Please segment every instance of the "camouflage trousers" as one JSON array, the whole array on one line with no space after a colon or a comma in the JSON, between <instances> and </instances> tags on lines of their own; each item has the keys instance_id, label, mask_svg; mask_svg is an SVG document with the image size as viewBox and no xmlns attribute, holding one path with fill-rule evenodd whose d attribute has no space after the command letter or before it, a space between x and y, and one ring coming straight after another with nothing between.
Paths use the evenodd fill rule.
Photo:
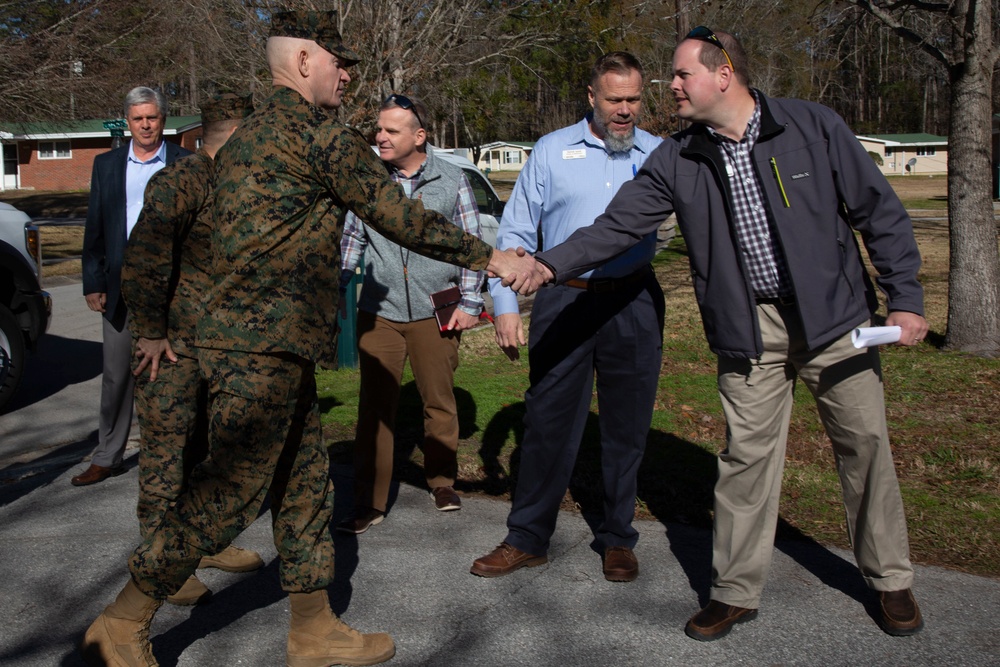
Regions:
<instances>
[{"instance_id":1,"label":"camouflage trousers","mask_svg":"<svg viewBox=\"0 0 1000 667\"><path fill-rule=\"evenodd\" d=\"M143 541L129 559L130 572L136 585L145 593L159 600L177 591L205 555L218 553L255 519L270 491L273 539L280 558L279 579L285 592L309 592L329 586L333 573L333 545L329 527L332 510L332 484L330 480L328 453L322 442L313 363L290 355L269 355L217 350L199 350L202 372L209 382L209 455L192 470L188 483L156 528Z\"/></svg>"},{"instance_id":2,"label":"camouflage trousers","mask_svg":"<svg viewBox=\"0 0 1000 667\"><path fill-rule=\"evenodd\" d=\"M141 436L139 458L139 494L137 510L141 536L145 537L159 524L167 510L180 494L194 465L204 459L207 453L207 385L202 379L198 359L178 354L178 361L174 363L167 362L161 365L156 381L150 381L148 370L136 380L135 401Z\"/></svg>"}]
</instances>

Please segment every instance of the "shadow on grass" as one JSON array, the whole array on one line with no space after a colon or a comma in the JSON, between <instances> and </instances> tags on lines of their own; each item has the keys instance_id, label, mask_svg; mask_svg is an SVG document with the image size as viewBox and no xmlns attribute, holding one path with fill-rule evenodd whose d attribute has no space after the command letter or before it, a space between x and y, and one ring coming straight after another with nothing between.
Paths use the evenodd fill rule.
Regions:
<instances>
[{"instance_id":1,"label":"shadow on grass","mask_svg":"<svg viewBox=\"0 0 1000 667\"><path fill-rule=\"evenodd\" d=\"M89 203L89 192L41 192L21 191L21 192L5 192L2 200L12 205L26 213L33 218L44 217L82 217L86 216Z\"/></svg>"}]
</instances>

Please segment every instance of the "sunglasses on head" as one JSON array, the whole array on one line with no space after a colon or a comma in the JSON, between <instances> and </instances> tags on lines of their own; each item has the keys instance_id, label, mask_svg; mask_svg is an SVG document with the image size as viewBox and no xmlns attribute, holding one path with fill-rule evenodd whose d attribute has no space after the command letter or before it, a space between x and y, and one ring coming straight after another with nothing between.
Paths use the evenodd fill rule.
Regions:
<instances>
[{"instance_id":1,"label":"sunglasses on head","mask_svg":"<svg viewBox=\"0 0 1000 667\"><path fill-rule=\"evenodd\" d=\"M703 41L717 46L722 52L731 69L735 72L735 68L729 54L719 39L713 31L707 27L703 26L697 26L688 33L687 38Z\"/></svg>"},{"instance_id":2,"label":"sunglasses on head","mask_svg":"<svg viewBox=\"0 0 1000 667\"><path fill-rule=\"evenodd\" d=\"M397 94L392 94L386 98L384 105L387 105L391 103L402 109L412 111L418 121L419 127L424 128L424 125L420 116L412 100L403 95Z\"/></svg>"}]
</instances>

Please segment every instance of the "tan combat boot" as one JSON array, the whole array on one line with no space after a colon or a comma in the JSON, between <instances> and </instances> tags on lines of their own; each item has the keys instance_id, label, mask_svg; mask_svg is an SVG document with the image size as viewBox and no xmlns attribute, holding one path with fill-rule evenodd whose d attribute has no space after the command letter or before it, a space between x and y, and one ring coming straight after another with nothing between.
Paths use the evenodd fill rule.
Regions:
<instances>
[{"instance_id":1,"label":"tan combat boot","mask_svg":"<svg viewBox=\"0 0 1000 667\"><path fill-rule=\"evenodd\" d=\"M331 612L326 589L307 593L291 593L289 597L291 609L291 621L287 647L287 667L328 667L332 665L371 665L383 662L391 658L396 651L390 635L384 633L362 634L341 621Z\"/></svg>"},{"instance_id":2,"label":"tan combat boot","mask_svg":"<svg viewBox=\"0 0 1000 667\"><path fill-rule=\"evenodd\" d=\"M194 575L191 575L177 592L167 597L166 601L171 604L182 606L196 605L210 597L211 593L210 589Z\"/></svg>"},{"instance_id":3,"label":"tan combat boot","mask_svg":"<svg viewBox=\"0 0 1000 667\"><path fill-rule=\"evenodd\" d=\"M149 637L149 630L154 614L162 603L142 593L131 579L113 603L107 607L88 629L81 644L80 649L84 660L93 667L159 667L152 653Z\"/></svg>"},{"instance_id":4,"label":"tan combat boot","mask_svg":"<svg viewBox=\"0 0 1000 667\"><path fill-rule=\"evenodd\" d=\"M253 571L263 566L263 560L257 552L230 545L216 555L202 557L197 568L214 568L229 572L239 573Z\"/></svg>"}]
</instances>

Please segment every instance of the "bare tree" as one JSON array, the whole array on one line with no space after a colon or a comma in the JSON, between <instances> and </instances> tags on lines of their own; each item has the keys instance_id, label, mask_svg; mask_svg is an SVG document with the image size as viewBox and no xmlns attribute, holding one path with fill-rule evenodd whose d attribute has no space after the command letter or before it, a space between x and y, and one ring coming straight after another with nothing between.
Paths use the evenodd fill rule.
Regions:
<instances>
[{"instance_id":1,"label":"bare tree","mask_svg":"<svg viewBox=\"0 0 1000 667\"><path fill-rule=\"evenodd\" d=\"M990 193L991 111L993 72L1000 57L1000 1L956 0L945 2L897 0L889 2L866 0L849 1L875 17L898 35L927 53L944 67L950 84L950 109L948 166L950 238L949 302L946 347L979 354L996 355L1000 350L1000 254L998 250L998 234Z\"/></svg>"}]
</instances>

